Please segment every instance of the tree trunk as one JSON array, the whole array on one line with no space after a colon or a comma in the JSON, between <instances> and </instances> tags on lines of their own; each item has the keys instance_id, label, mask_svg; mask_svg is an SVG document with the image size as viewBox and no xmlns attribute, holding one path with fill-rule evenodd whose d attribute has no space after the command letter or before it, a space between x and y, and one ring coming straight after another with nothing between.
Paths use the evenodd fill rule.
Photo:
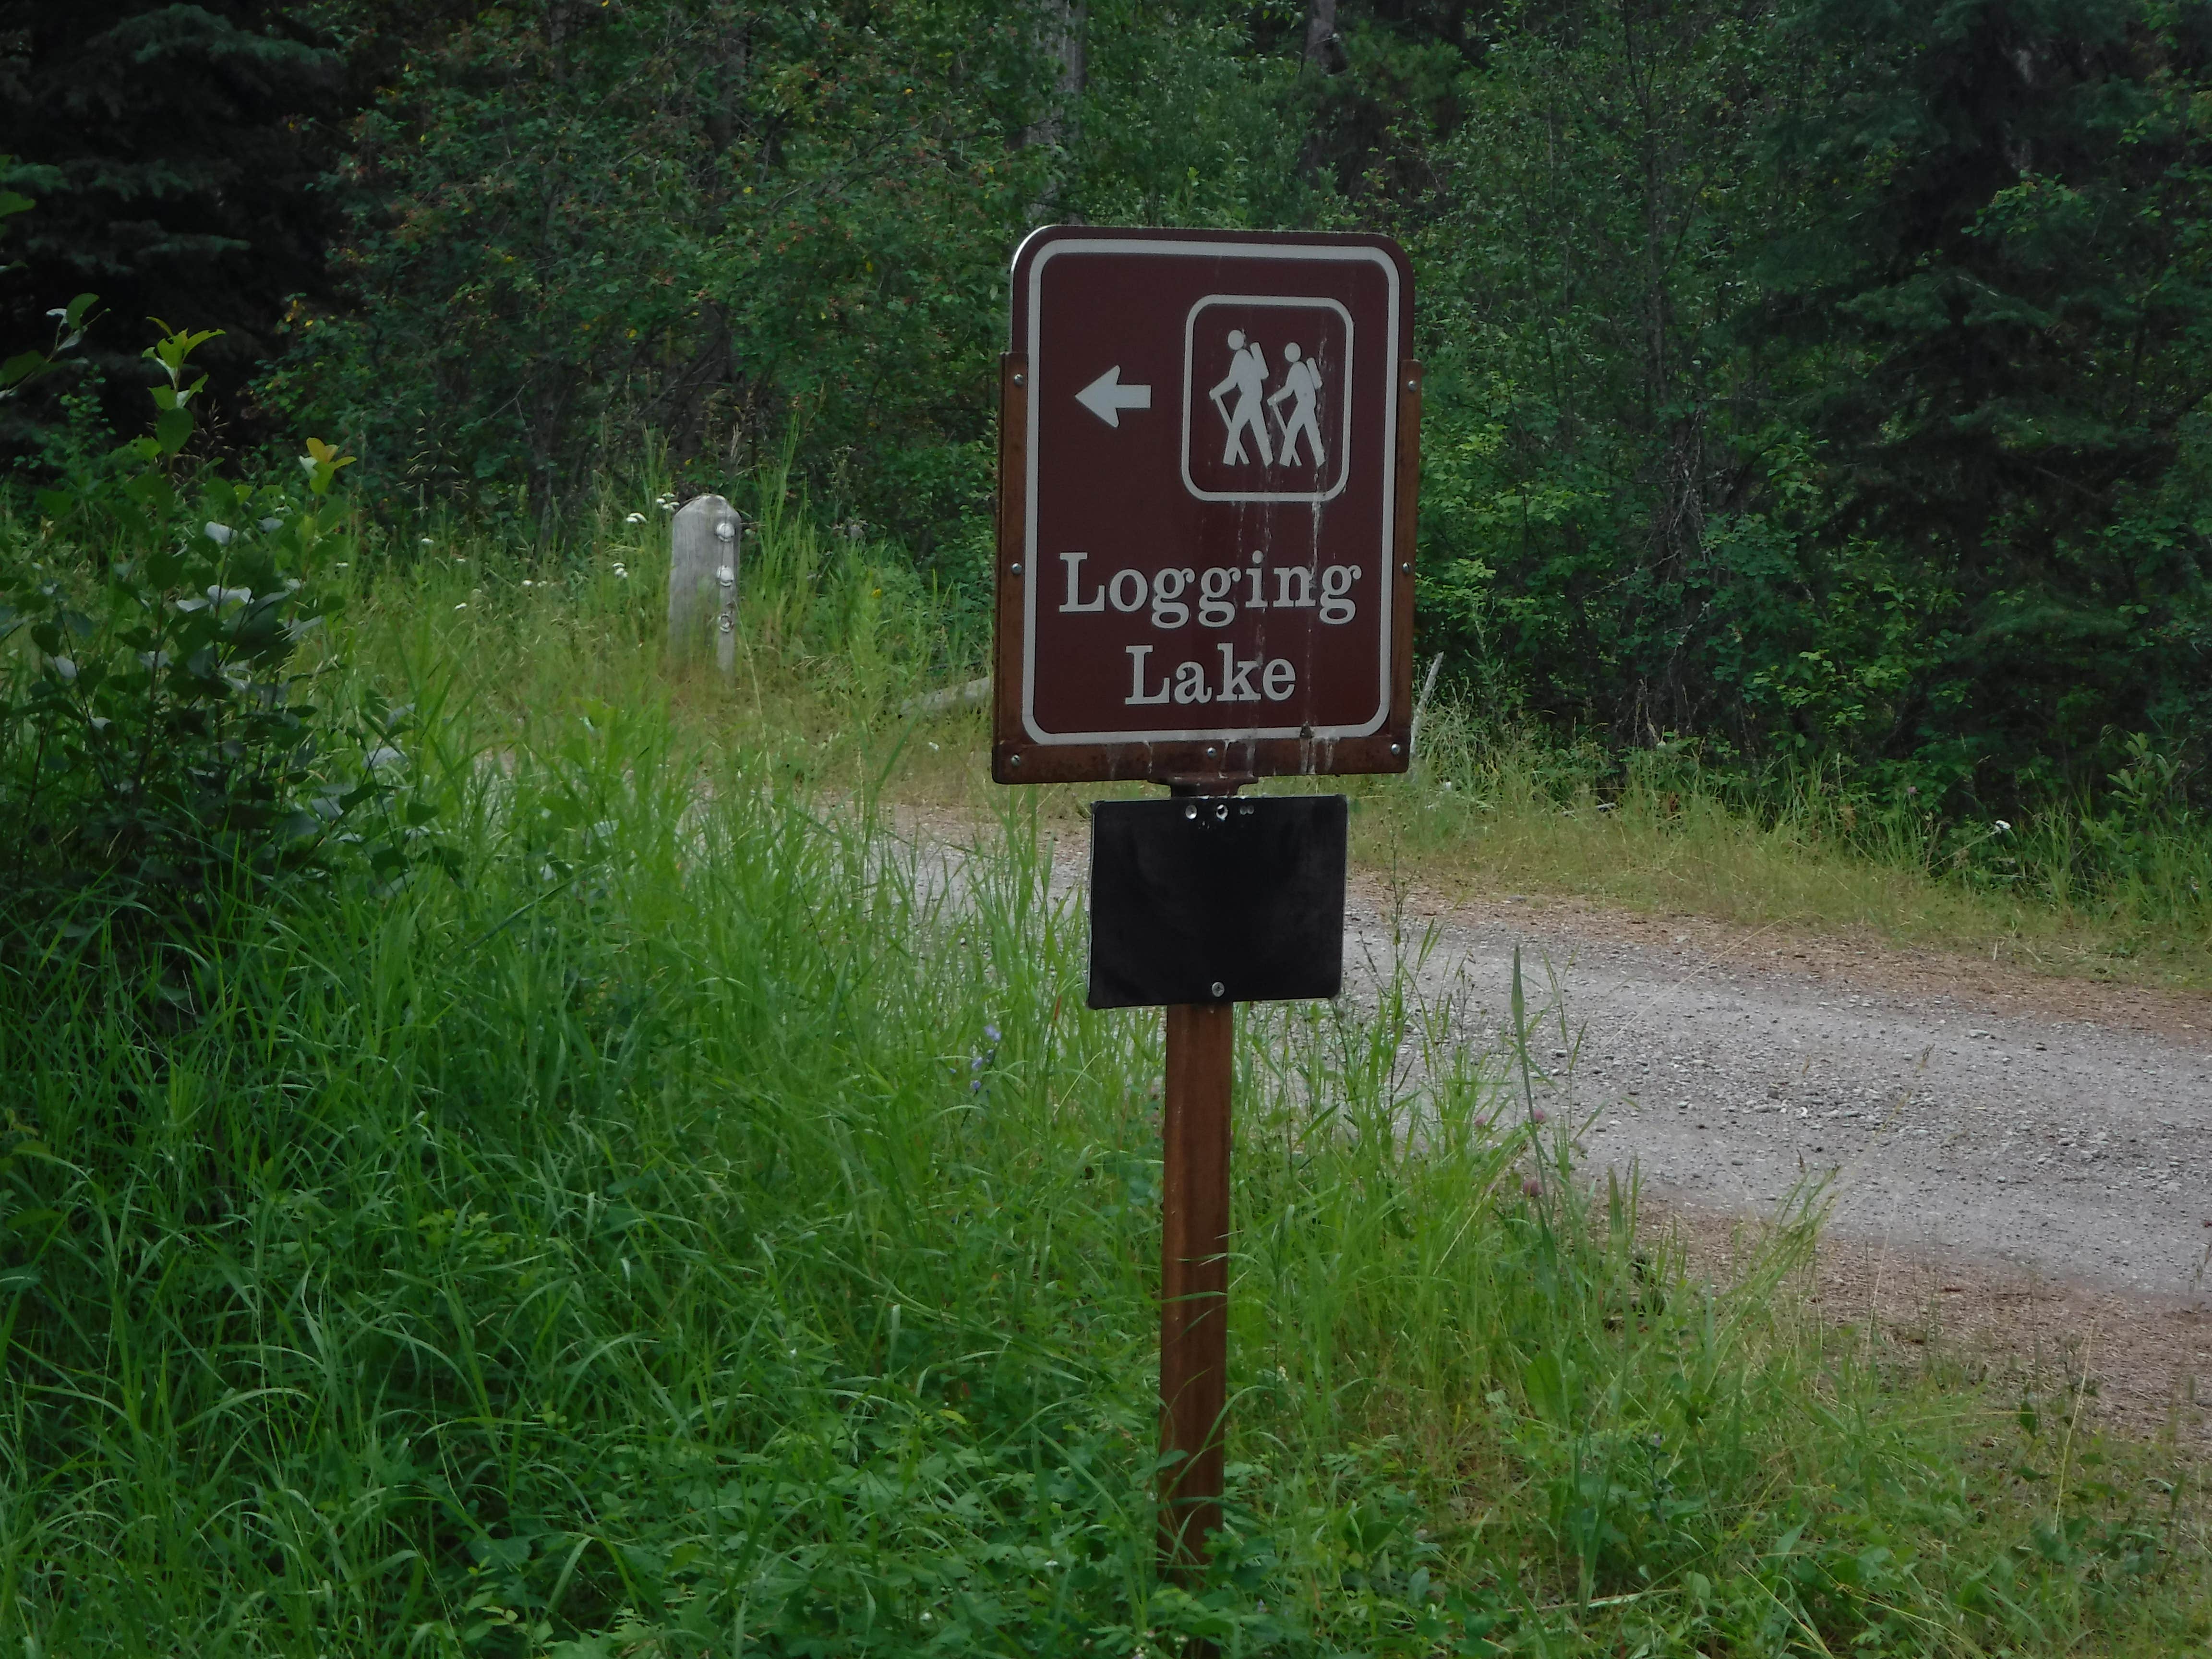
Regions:
<instances>
[{"instance_id":1,"label":"tree trunk","mask_svg":"<svg viewBox=\"0 0 2212 1659\"><path fill-rule=\"evenodd\" d=\"M1301 74L1309 69L1324 76L1337 74L1347 66L1345 51L1336 30L1337 0L1307 0L1304 40ZM1299 156L1299 176L1310 181L1319 173L1325 158L1322 112L1318 107L1310 120L1309 130Z\"/></svg>"},{"instance_id":2,"label":"tree trunk","mask_svg":"<svg viewBox=\"0 0 2212 1659\"><path fill-rule=\"evenodd\" d=\"M1327 74L1335 73L1344 66L1342 47L1336 31L1337 0L1308 0L1303 60L1304 64Z\"/></svg>"},{"instance_id":3,"label":"tree trunk","mask_svg":"<svg viewBox=\"0 0 2212 1659\"><path fill-rule=\"evenodd\" d=\"M1059 145L1070 133L1069 108L1085 89L1087 80L1087 0L1043 0L1037 41L1041 53L1055 64L1053 97L1044 114L1024 132L1024 143Z\"/></svg>"}]
</instances>

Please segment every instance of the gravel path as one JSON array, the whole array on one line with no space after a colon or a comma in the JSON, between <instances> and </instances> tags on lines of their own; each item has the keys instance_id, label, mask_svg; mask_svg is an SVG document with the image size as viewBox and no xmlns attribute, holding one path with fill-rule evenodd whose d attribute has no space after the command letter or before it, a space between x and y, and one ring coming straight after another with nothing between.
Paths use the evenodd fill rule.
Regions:
<instances>
[{"instance_id":1,"label":"gravel path","mask_svg":"<svg viewBox=\"0 0 2212 1659\"><path fill-rule=\"evenodd\" d=\"M1791 1194L1821 1181L1830 1207L1808 1291L1812 1304L1906 1344L1934 1341L2046 1382L2053 1371L2097 1383L2107 1420L2212 1447L2212 1417L2193 1403L2212 1351L2212 998L2050 977L1850 936L1749 929L1700 918L1643 915L1566 901L1449 897L1354 873L1347 903L1347 994L1370 996L1402 939L1423 994L1455 998L1457 1028L1486 1046L1508 1024L1513 952L1520 949L1528 1007L1543 1016L1531 1054L1553 1074L1553 1100L1584 1121L1583 1173L1636 1170L1655 1212L1682 1222L1692 1250L1724 1269L1743 1223L1776 1218ZM1088 836L1072 825L1050 831L1054 891L1080 905ZM904 814L927 863L942 860L982 827L947 815Z\"/></svg>"},{"instance_id":2,"label":"gravel path","mask_svg":"<svg viewBox=\"0 0 2212 1659\"><path fill-rule=\"evenodd\" d=\"M2170 1034L2055 1012L2034 987L1993 992L1978 967L1954 965L1960 992L1930 992L1925 957L1910 976L1893 973L1880 951L1802 952L1727 928L1512 902L1442 906L1412 895L1398 925L1434 927L1420 975L1431 992L1462 986L1482 1017L1502 1024L1516 945L1530 1005L1558 1005L1534 1049L1581 1115L1596 1114L1585 1140L1592 1166L1640 1167L1647 1188L1705 1211L1766 1213L1808 1176L1830 1179L1830 1238L1871 1238L1923 1258L1959 1258L2101 1288L2212 1307L2212 1049L2185 1027ZM1387 961L1394 907L1387 896L1355 882L1346 960Z\"/></svg>"}]
</instances>

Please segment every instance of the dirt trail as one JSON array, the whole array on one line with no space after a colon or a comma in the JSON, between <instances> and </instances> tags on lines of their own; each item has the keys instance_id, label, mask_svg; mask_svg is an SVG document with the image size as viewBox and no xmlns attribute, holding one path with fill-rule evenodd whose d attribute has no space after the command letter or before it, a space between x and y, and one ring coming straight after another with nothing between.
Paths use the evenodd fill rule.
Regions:
<instances>
[{"instance_id":1,"label":"dirt trail","mask_svg":"<svg viewBox=\"0 0 2212 1659\"><path fill-rule=\"evenodd\" d=\"M1831 1204L1814 1294L1838 1319L1867 1320L1910 1342L1944 1335L2009 1365L2099 1377L2112 1415L2146 1429L2170 1420L2199 1438L2193 1378L2212 1370L2212 999L2054 979L1868 940L1743 929L1701 919L1642 916L1570 902L1453 898L1416 889L1395 892L1356 872L1347 904L1347 993L1357 996L1389 968L1395 939L1415 947L1422 989L1462 995L1471 1035L1504 1026L1516 946L1531 1006L1554 1008L1532 1051L1553 1076L1553 1103L1589 1118L1584 1170L1631 1170L1717 1262L1743 1224L1771 1219L1801 1182L1825 1177ZM1054 887L1072 890L1084 879L1085 835L1074 826L1055 839ZM966 839L942 823L916 827L924 842Z\"/></svg>"}]
</instances>

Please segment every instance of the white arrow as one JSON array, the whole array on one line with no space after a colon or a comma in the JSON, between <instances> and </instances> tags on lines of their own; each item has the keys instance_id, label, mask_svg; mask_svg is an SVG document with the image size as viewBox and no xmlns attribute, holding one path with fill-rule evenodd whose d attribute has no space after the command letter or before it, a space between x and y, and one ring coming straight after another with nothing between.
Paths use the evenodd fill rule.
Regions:
<instances>
[{"instance_id":1,"label":"white arrow","mask_svg":"<svg viewBox=\"0 0 2212 1659\"><path fill-rule=\"evenodd\" d=\"M1118 363L1076 394L1079 401L1111 428L1118 428L1121 410L1149 410L1152 405L1152 387L1148 385L1121 385L1119 379L1121 370Z\"/></svg>"}]
</instances>

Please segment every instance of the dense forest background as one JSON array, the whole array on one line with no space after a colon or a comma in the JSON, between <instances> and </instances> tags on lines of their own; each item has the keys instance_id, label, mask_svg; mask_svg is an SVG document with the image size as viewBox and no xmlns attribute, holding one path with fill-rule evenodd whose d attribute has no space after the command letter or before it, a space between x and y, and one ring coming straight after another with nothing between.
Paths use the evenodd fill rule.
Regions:
<instances>
[{"instance_id":1,"label":"dense forest background","mask_svg":"<svg viewBox=\"0 0 2212 1659\"><path fill-rule=\"evenodd\" d=\"M869 524L949 589L978 599L987 580L994 358L1004 343L1006 260L1026 228L1051 221L1385 230L1413 253L1429 390L1421 538L1422 641L1493 714L1629 750L1685 741L1748 779L1819 776L1962 819L2070 804L2087 813L2187 811L2212 716L2212 5L2163 0L850 0L808 5L713 0L209 0L204 4L0 3L0 182L37 205L10 221L3 355L53 347L52 309L88 290L101 305L60 372L0 407L17 486L102 454L142 407L153 323L217 329L199 439L240 457L311 428L359 454L360 499L394 532L442 515L559 559L586 507L663 468L690 491L793 455L817 511Z\"/></svg>"}]
</instances>

